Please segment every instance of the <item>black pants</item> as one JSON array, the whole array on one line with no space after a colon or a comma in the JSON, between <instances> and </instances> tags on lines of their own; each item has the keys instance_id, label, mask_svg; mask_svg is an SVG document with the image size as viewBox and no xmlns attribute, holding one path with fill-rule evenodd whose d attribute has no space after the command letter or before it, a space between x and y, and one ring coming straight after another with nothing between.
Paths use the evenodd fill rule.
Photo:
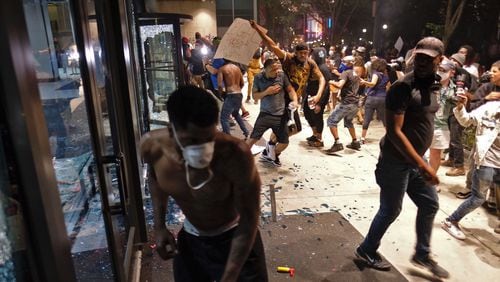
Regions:
<instances>
[{"instance_id":1,"label":"black pants","mask_svg":"<svg viewBox=\"0 0 500 282\"><path fill-rule=\"evenodd\" d=\"M323 115L325 106L321 105L320 111L317 113L314 112L314 109L310 109L308 105L307 99L303 99L303 106L304 116L307 121L311 127L315 129L318 133L322 133L322 132L324 128L324 122Z\"/></svg>"},{"instance_id":2,"label":"black pants","mask_svg":"<svg viewBox=\"0 0 500 282\"><path fill-rule=\"evenodd\" d=\"M448 122L450 130L450 140L449 157L453 162L453 167L464 167L464 156L462 140L463 132L464 128L458 122L453 113L449 118Z\"/></svg>"},{"instance_id":3,"label":"black pants","mask_svg":"<svg viewBox=\"0 0 500 282\"><path fill-rule=\"evenodd\" d=\"M219 281L222 277L229 254L235 228L225 232L226 233L211 237L195 236L188 233L181 229L178 235L178 249L179 253L174 259L174 278L176 282L205 282ZM254 244L248 257L240 273L238 280L247 282L254 281L268 281L264 251L260 233L257 233Z\"/></svg>"}]
</instances>

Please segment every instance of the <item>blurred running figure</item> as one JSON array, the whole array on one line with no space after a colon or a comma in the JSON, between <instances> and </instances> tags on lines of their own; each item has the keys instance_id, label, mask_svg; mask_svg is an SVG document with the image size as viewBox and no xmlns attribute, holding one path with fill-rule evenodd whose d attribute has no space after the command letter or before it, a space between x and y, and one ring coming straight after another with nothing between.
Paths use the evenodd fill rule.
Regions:
<instances>
[{"instance_id":1,"label":"blurred running figure","mask_svg":"<svg viewBox=\"0 0 500 282\"><path fill-rule=\"evenodd\" d=\"M249 133L242 118L239 113L239 111L242 105L243 95L241 91L244 85L241 69L230 61L226 60L226 63L218 70L217 79L218 89L219 93L224 93L223 84L225 87L224 102L222 107L220 121L221 119L221 125L224 133L230 134L230 127L229 120L231 115L234 117L243 133L245 141L248 137Z\"/></svg>"},{"instance_id":2,"label":"blurred running figure","mask_svg":"<svg viewBox=\"0 0 500 282\"><path fill-rule=\"evenodd\" d=\"M252 58L248 64L247 75L247 79L248 83L247 92L246 103L250 103L253 85L253 83L255 75L256 75L262 71L263 66L261 61L261 57L262 53L261 48L259 47L254 54Z\"/></svg>"},{"instance_id":3,"label":"blurred running figure","mask_svg":"<svg viewBox=\"0 0 500 282\"><path fill-rule=\"evenodd\" d=\"M367 81L361 78L360 84L364 85L368 87L367 96L365 104L365 116L362 128L361 144L365 144L365 140L367 133L368 128L373 118L373 115L376 110L378 119L382 120L382 121L385 128L385 104L386 90L388 86L389 82L389 77L386 70L387 64L384 59L375 59L371 65L372 73L371 77L371 81Z\"/></svg>"},{"instance_id":4,"label":"blurred running figure","mask_svg":"<svg viewBox=\"0 0 500 282\"><path fill-rule=\"evenodd\" d=\"M427 269L437 276L443 278L449 277L449 273L435 262L430 255L430 242L434 219L439 207L438 195L433 186L438 184L439 180L434 171L423 159L423 155L432 142L434 115L438 108L437 98L440 85L436 72L444 51L443 43L439 39L432 37L426 37L418 42L415 48L414 72L407 74L403 79L396 82L387 93L386 102L386 114L387 132L380 142L381 151L375 174L377 182L381 189L380 196L380 207L372 222L368 233L365 239L355 251L356 256L365 261L367 265L379 270L386 270L391 267L377 252L382 238L388 228L399 215L402 207L402 201L406 192L417 206L416 231L417 235L416 252L411 261L416 265Z\"/></svg>"},{"instance_id":5,"label":"blurred running figure","mask_svg":"<svg viewBox=\"0 0 500 282\"><path fill-rule=\"evenodd\" d=\"M260 100L260 112L255 123L254 128L247 142L251 148L256 143L268 129L272 129L273 133L276 135L277 141L274 152L269 152L269 149L264 150L261 155L261 159L271 163L276 166L281 166L279 156L284 149L289 145L287 123L288 119L286 112L285 96L289 97L295 107L297 106L297 98L294 90L284 73L279 71L280 67L278 61L271 59L267 59L264 64L264 71L255 76L252 91L254 101Z\"/></svg>"},{"instance_id":6,"label":"blurred running figure","mask_svg":"<svg viewBox=\"0 0 500 282\"><path fill-rule=\"evenodd\" d=\"M303 99L303 106L304 116L310 125L313 132L313 135L307 138L308 145L314 147L323 147L324 145L322 138L322 134L324 126L324 122L323 115L325 107L328 103L330 92L328 87L325 87L319 103L314 103L313 100L319 86L319 81L310 81L307 86L306 91L306 95L307 99ZM326 49L322 47L318 47L312 49L311 57L317 64L326 80L330 80L332 75L325 61L326 55Z\"/></svg>"},{"instance_id":7,"label":"blurred running figure","mask_svg":"<svg viewBox=\"0 0 500 282\"><path fill-rule=\"evenodd\" d=\"M357 140L355 129L352 121L358 111L358 104L359 100L358 91L360 75L363 71L362 67L354 66L354 68L343 71L340 75L339 81L330 81L328 82L340 90L340 96L341 100L327 119L327 124L335 140L330 149L325 150L325 153L332 155L339 151L343 150L344 148L341 142L339 142L339 137L337 125L342 120L344 120L344 126L347 128L352 139L352 142L345 146L351 149L358 150L360 149L360 144ZM350 65L350 58L344 57L343 61Z\"/></svg>"},{"instance_id":8,"label":"blurred running figure","mask_svg":"<svg viewBox=\"0 0 500 282\"><path fill-rule=\"evenodd\" d=\"M289 53L279 48L278 44L273 41L269 36L267 36L262 27L252 20L250 20L250 24L258 33L268 48L277 56L281 63L283 70L287 76L297 95L299 103L305 94L305 89L308 81L319 81L319 86L316 93L314 95L311 103L318 104L322 96L323 90L325 86L325 80L318 66L312 59L308 58L309 54L309 47L304 43L300 43L295 46L295 53ZM290 129L289 136L294 135L301 131L302 127L298 111L292 111L294 113L288 118L294 123L288 128ZM269 144L271 148L276 140L276 136L271 136ZM291 102L287 95L285 103L288 105Z\"/></svg>"}]
</instances>

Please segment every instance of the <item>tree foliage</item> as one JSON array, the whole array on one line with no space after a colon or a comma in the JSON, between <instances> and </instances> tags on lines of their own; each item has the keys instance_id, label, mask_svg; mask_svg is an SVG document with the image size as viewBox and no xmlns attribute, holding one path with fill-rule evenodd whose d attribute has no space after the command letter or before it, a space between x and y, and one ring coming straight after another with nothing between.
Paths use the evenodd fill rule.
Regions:
<instances>
[{"instance_id":1,"label":"tree foliage","mask_svg":"<svg viewBox=\"0 0 500 282\"><path fill-rule=\"evenodd\" d=\"M276 37L284 39L285 35L280 33L283 31L289 31L289 27L295 30L302 32L303 31L305 16L311 17L323 26L323 39L330 42L339 41L349 30L350 24L361 7L371 7L371 0L261 0L260 5L265 11L264 19L258 20L265 20L266 27L274 32ZM328 18L332 18L333 28L328 28L327 23ZM302 26L298 26L298 28L294 28L297 21L302 22ZM369 15L365 15L365 20L370 20Z\"/></svg>"}]
</instances>

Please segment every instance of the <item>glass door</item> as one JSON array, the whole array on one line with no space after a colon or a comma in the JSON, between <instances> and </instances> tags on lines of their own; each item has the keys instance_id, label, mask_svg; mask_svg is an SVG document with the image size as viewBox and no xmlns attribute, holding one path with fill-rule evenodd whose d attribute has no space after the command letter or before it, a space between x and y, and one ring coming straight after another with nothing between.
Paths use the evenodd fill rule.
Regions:
<instances>
[{"instance_id":1,"label":"glass door","mask_svg":"<svg viewBox=\"0 0 500 282\"><path fill-rule=\"evenodd\" d=\"M165 125L168 119L166 109L166 102L169 96L178 86L177 68L174 55L176 53L174 32L173 28L173 24L162 24L158 25L144 25L139 27L140 31L141 45L143 55L144 73L147 85L148 108L150 125Z\"/></svg>"},{"instance_id":2,"label":"glass door","mask_svg":"<svg viewBox=\"0 0 500 282\"><path fill-rule=\"evenodd\" d=\"M166 103L171 93L181 85L185 85L186 71L187 66L182 58L180 34L180 25L182 21L188 21L191 17L186 15L174 14L150 13L138 14L135 21L136 29L135 43L140 69L140 73L142 92L141 111L142 111L144 123L144 130L147 131L165 126L168 122L168 116L166 110Z\"/></svg>"},{"instance_id":3,"label":"glass door","mask_svg":"<svg viewBox=\"0 0 500 282\"><path fill-rule=\"evenodd\" d=\"M67 234L71 242L71 252L77 280L113 280L117 272L112 260L113 250L107 236L108 225L103 214L103 197L112 202L118 197L110 184L118 182L117 177L110 169L106 176L107 181L103 183L97 175L96 151L93 145L97 142L106 148L106 140L109 136L104 129L96 135L89 127L89 123L94 117L90 115L89 106L98 111L105 128L107 110L104 94L105 82L100 75L95 75L97 92L82 87L82 79L80 63L80 51L77 47L69 1L24 1L24 8L29 37L33 53L33 64L36 70L41 101L49 135L49 140L52 156L52 162L57 180L57 187L60 197ZM96 61L99 66L99 49L96 48L93 53L97 56ZM94 104L92 95L98 95L100 103Z\"/></svg>"},{"instance_id":4,"label":"glass door","mask_svg":"<svg viewBox=\"0 0 500 282\"><path fill-rule=\"evenodd\" d=\"M123 117L134 118L132 111L119 103L127 100L126 87L117 87L123 81L130 81L116 70L120 56L124 56L122 49L110 51L121 40L108 33L110 3L120 3L120 11L124 11L126 1L102 1L86 0L74 1L62 0L56 1L24 1L24 10L41 99L48 132L52 158L67 234L71 242L71 253L77 279L83 281L109 280L126 281L131 271L131 258L137 243L143 240L145 229L138 169L135 142L126 138L136 135L135 130L127 131Z\"/></svg>"}]
</instances>

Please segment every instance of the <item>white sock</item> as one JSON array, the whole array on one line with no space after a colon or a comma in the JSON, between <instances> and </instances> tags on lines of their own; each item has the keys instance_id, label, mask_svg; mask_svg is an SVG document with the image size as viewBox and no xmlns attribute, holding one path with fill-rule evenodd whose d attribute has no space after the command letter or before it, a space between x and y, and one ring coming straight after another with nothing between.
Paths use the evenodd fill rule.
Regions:
<instances>
[{"instance_id":1,"label":"white sock","mask_svg":"<svg viewBox=\"0 0 500 282\"><path fill-rule=\"evenodd\" d=\"M268 142L266 147L268 155L268 156L274 160L276 157L276 155L275 148L277 146L269 144L269 142Z\"/></svg>"}]
</instances>

